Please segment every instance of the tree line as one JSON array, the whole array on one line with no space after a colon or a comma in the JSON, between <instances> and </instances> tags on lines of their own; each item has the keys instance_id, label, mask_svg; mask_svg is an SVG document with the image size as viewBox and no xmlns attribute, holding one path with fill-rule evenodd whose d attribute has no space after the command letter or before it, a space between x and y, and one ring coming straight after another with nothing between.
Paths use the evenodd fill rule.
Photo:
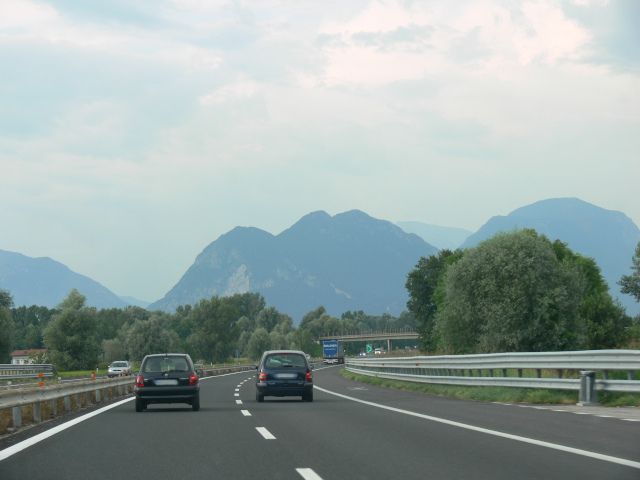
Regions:
<instances>
[{"instance_id":1,"label":"tree line","mask_svg":"<svg viewBox=\"0 0 640 480\"><path fill-rule=\"evenodd\" d=\"M632 319L618 301L614 300L595 260L576 253L560 240L552 241L530 228L499 233L471 248L453 251L446 249L421 260L408 275L406 285L409 295L408 308L417 319L423 347L426 351L457 354L507 352L525 352L617 348L640 345L640 316ZM631 261L633 274L621 277L622 293L632 294L640 302L640 242Z\"/></svg>"},{"instance_id":2,"label":"tree line","mask_svg":"<svg viewBox=\"0 0 640 480\"><path fill-rule=\"evenodd\" d=\"M49 360L62 371L80 370L122 359L139 361L147 354L162 352L187 352L196 360L216 364L231 361L236 356L257 360L266 349L298 349L317 356L321 354L321 347L314 341L321 335L361 330L411 327L417 325L414 317L406 311L398 318L385 314L380 316L368 315L361 311L344 313L340 319L330 316L322 305L306 314L298 327L294 327L293 318L271 306L267 307L265 299L260 293L247 293L224 297L214 296L192 305L179 306L173 314L161 311L150 311L134 306L98 310L86 305L86 297L74 289L55 309L38 306L12 308L13 303L9 292L0 290L0 362L8 360L9 354L13 349L49 349ZM348 345L355 352L359 345Z\"/></svg>"}]
</instances>

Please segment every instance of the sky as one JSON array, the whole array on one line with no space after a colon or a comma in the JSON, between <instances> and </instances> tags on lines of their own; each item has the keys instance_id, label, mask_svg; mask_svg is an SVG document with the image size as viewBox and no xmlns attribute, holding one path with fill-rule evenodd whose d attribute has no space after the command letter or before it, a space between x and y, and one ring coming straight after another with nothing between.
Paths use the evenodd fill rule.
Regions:
<instances>
[{"instance_id":1,"label":"sky","mask_svg":"<svg viewBox=\"0 0 640 480\"><path fill-rule=\"evenodd\" d=\"M321 209L332 215L355 209L388 221L415 221L476 231L491 218L548 198L575 197L603 208L623 212L640 226L640 2L636 0L377 0L167 0L53 1L0 0L0 249L35 257L51 257L119 294L152 302L165 296L208 244L237 226L253 226L277 235L307 214Z\"/></svg>"}]
</instances>

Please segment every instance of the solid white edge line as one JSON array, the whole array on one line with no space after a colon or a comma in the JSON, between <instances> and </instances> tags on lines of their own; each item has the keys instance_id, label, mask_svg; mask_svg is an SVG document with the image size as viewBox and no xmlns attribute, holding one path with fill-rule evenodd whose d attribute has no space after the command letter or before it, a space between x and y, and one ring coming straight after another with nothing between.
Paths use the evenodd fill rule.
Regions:
<instances>
[{"instance_id":1,"label":"solid white edge line","mask_svg":"<svg viewBox=\"0 0 640 480\"><path fill-rule=\"evenodd\" d=\"M271 434L265 427L256 427L256 430L267 440L272 440L277 438Z\"/></svg>"},{"instance_id":2,"label":"solid white edge line","mask_svg":"<svg viewBox=\"0 0 640 480\"><path fill-rule=\"evenodd\" d=\"M317 474L310 468L296 468L296 471L306 480L322 480L322 477L321 477Z\"/></svg>"},{"instance_id":3,"label":"solid white edge line","mask_svg":"<svg viewBox=\"0 0 640 480\"><path fill-rule=\"evenodd\" d=\"M640 462L628 460L588 451L575 448L514 435L496 431L435 417L374 403L327 390L317 386L313 388L323 392L357 402L395 412L409 415L461 428L522 442L575 454L597 459L630 467L640 469Z\"/></svg>"},{"instance_id":4,"label":"solid white edge line","mask_svg":"<svg viewBox=\"0 0 640 480\"><path fill-rule=\"evenodd\" d=\"M60 432L65 430L92 417L130 401L134 400L135 397L131 397L112 404L90 413L83 415L48 430L0 451L0 461L5 459Z\"/></svg>"}]
</instances>

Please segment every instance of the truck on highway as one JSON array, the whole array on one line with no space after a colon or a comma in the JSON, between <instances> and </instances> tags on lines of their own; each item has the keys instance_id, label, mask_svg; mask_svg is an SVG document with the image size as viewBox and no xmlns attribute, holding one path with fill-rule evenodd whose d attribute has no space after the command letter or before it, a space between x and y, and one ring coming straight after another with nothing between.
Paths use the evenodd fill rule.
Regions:
<instances>
[{"instance_id":1,"label":"truck on highway","mask_svg":"<svg viewBox=\"0 0 640 480\"><path fill-rule=\"evenodd\" d=\"M323 343L323 362L327 364L338 363L344 363L344 342L337 340L324 340Z\"/></svg>"}]
</instances>

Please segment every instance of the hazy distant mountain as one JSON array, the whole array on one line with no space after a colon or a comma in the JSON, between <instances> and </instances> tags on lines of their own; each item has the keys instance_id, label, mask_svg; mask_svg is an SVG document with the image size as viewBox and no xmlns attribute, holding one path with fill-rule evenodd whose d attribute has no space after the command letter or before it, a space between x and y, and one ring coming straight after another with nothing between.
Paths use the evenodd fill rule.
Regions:
<instances>
[{"instance_id":1,"label":"hazy distant mountain","mask_svg":"<svg viewBox=\"0 0 640 480\"><path fill-rule=\"evenodd\" d=\"M134 297L128 296L120 296L118 297L129 305L136 306L146 309L151 303L151 302L140 300Z\"/></svg>"},{"instance_id":2,"label":"hazy distant mountain","mask_svg":"<svg viewBox=\"0 0 640 480\"><path fill-rule=\"evenodd\" d=\"M17 253L0 250L0 289L8 290L12 296L15 306L28 306L35 305L53 308L63 301L74 287L86 297L88 306L100 308L124 307L128 304L99 283L87 277L74 272L64 265L47 257L33 258Z\"/></svg>"},{"instance_id":3,"label":"hazy distant mountain","mask_svg":"<svg viewBox=\"0 0 640 480\"><path fill-rule=\"evenodd\" d=\"M500 231L508 231L516 228L533 228L540 234L544 234L552 240L559 239L568 244L572 250L585 256L594 258L600 267L614 297L618 296L630 315L640 314L640 306L631 296L620 294L620 288L617 284L623 274L631 274L632 257L640 238L640 229L622 212L607 210L575 198L557 198L540 201L513 211L509 215L492 217L489 221L463 243L462 248L472 246Z\"/></svg>"},{"instance_id":4,"label":"hazy distant mountain","mask_svg":"<svg viewBox=\"0 0 640 480\"><path fill-rule=\"evenodd\" d=\"M201 299L215 295L224 296L248 292L260 292L269 304L290 315L297 324L304 314L322 304L331 315L338 316L349 310L363 310L370 314L390 313L397 316L405 309L408 296L405 288L406 276L415 266L421 257L435 254L438 250L416 235L407 233L390 222L375 219L362 212L355 210L330 217L325 211L311 213L277 236L256 228L237 227L207 246L177 284L167 294L163 299L150 305L148 310L161 309L172 313L178 305L194 304Z\"/></svg>"},{"instance_id":5,"label":"hazy distant mountain","mask_svg":"<svg viewBox=\"0 0 640 480\"><path fill-rule=\"evenodd\" d=\"M429 244L441 250L446 249L454 250L462 245L462 243L474 232L459 228L438 226L415 221L400 221L395 224L408 233L413 233L419 236Z\"/></svg>"}]
</instances>

